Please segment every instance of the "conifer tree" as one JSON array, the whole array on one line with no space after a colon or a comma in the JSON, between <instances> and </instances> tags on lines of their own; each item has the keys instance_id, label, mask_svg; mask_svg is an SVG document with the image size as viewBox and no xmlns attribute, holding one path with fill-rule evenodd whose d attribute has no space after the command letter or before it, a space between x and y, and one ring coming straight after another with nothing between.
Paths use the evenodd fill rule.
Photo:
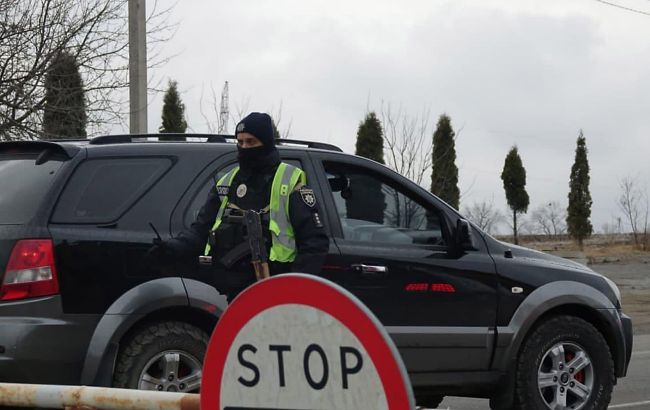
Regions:
<instances>
[{"instance_id":1,"label":"conifer tree","mask_svg":"<svg viewBox=\"0 0 650 410\"><path fill-rule=\"evenodd\" d=\"M346 200L346 208L348 218L357 219L361 219L381 224L384 222L385 196L382 190L382 185L379 180L366 178L358 175L353 175L349 177L350 189L353 195ZM379 120L374 112L370 112L365 116L364 120L360 123L357 134L356 147L356 155L371 159L380 163L384 164L383 149L383 130Z\"/></svg>"},{"instance_id":2,"label":"conifer tree","mask_svg":"<svg viewBox=\"0 0 650 410\"><path fill-rule=\"evenodd\" d=\"M83 83L75 57L71 53L61 52L51 63L45 78L45 102L43 116L43 138L48 139L57 139L86 137L86 124L87 120L85 95Z\"/></svg>"},{"instance_id":3,"label":"conifer tree","mask_svg":"<svg viewBox=\"0 0 650 410\"><path fill-rule=\"evenodd\" d=\"M356 147L356 155L371 159L384 165L383 142L383 130L380 122L375 113L376 112L371 112L366 115L365 120L360 123L357 134Z\"/></svg>"},{"instance_id":4,"label":"conifer tree","mask_svg":"<svg viewBox=\"0 0 650 410\"><path fill-rule=\"evenodd\" d=\"M184 116L185 106L182 102L179 94L176 81L170 80L168 84L168 88L165 94L162 112L162 124L159 129L159 133L185 133L187 128L187 124Z\"/></svg>"},{"instance_id":5,"label":"conifer tree","mask_svg":"<svg viewBox=\"0 0 650 410\"><path fill-rule=\"evenodd\" d=\"M586 140L581 129L577 140L577 144L574 163L571 169L570 180L570 191L568 195L569 204L567 210L567 229L570 236L578 242L580 249L583 249L583 241L591 235L593 230L590 220L592 200L589 189L590 176L589 175L589 166L587 156Z\"/></svg>"},{"instance_id":6,"label":"conifer tree","mask_svg":"<svg viewBox=\"0 0 650 410\"><path fill-rule=\"evenodd\" d=\"M458 186L458 169L455 163L456 158L455 145L455 134L451 125L451 120L448 115L442 114L439 118L436 130L433 135L432 179L431 192L456 209L459 209L460 192Z\"/></svg>"},{"instance_id":7,"label":"conifer tree","mask_svg":"<svg viewBox=\"0 0 650 410\"><path fill-rule=\"evenodd\" d=\"M526 181L526 172L516 146L513 146L506 157L501 177L502 179L508 205L513 212L513 231L515 244L518 244L517 223L517 214L527 212L529 201L529 197L525 189Z\"/></svg>"}]
</instances>

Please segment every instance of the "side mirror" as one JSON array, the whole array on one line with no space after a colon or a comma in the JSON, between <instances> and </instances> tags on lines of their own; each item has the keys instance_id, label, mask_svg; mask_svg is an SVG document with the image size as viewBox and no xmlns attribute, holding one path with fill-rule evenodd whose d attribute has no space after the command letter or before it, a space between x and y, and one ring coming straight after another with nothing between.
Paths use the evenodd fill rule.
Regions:
<instances>
[{"instance_id":1,"label":"side mirror","mask_svg":"<svg viewBox=\"0 0 650 410\"><path fill-rule=\"evenodd\" d=\"M455 237L455 241L458 248L462 250L476 250L476 248L472 232L471 224L467 220L463 219L458 219L456 228Z\"/></svg>"}]
</instances>

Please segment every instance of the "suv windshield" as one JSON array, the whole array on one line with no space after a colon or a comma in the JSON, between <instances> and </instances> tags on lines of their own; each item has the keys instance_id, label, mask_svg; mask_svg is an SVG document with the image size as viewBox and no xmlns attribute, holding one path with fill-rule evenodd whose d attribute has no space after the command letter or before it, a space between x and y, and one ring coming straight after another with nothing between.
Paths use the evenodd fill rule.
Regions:
<instances>
[{"instance_id":1,"label":"suv windshield","mask_svg":"<svg viewBox=\"0 0 650 410\"><path fill-rule=\"evenodd\" d=\"M62 158L53 157L40 165L36 165L37 153L23 154L0 155L0 185L1 189L0 196L0 225L17 224L23 224L29 221L34 215L43 197L63 162Z\"/></svg>"}]
</instances>

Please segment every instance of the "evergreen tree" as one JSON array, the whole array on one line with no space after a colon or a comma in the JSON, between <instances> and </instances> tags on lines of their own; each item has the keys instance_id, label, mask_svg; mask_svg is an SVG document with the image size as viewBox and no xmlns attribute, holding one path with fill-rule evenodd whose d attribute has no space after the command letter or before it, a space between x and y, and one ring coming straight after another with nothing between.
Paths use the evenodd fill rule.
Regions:
<instances>
[{"instance_id":1,"label":"evergreen tree","mask_svg":"<svg viewBox=\"0 0 650 410\"><path fill-rule=\"evenodd\" d=\"M501 175L508 205L513 212L513 224L514 242L518 245L517 224L517 214L527 212L529 201L529 197L525 189L526 181L526 172L524 168L516 146L513 146L506 157L503 170Z\"/></svg>"},{"instance_id":2,"label":"evergreen tree","mask_svg":"<svg viewBox=\"0 0 650 410\"><path fill-rule=\"evenodd\" d=\"M371 112L366 115L365 120L360 123L357 134L356 147L356 155L371 159L384 165L383 142L383 130L379 120L374 112Z\"/></svg>"},{"instance_id":3,"label":"evergreen tree","mask_svg":"<svg viewBox=\"0 0 650 410\"><path fill-rule=\"evenodd\" d=\"M45 102L43 116L43 135L45 139L57 139L86 137L86 125L87 121L86 110L86 104L83 83L75 57L70 53L62 52L54 58L46 74L45 83Z\"/></svg>"},{"instance_id":4,"label":"evergreen tree","mask_svg":"<svg viewBox=\"0 0 650 410\"><path fill-rule=\"evenodd\" d=\"M385 195L382 191L382 185L379 180L366 178L359 175L353 175L349 177L350 189L355 194L346 199L346 203L347 217L353 219L362 219L380 224L384 223L384 213L386 206ZM384 164L383 150L383 130L379 120L374 112L371 112L366 115L364 120L360 123L357 134L356 149L356 155L371 159L377 162Z\"/></svg>"},{"instance_id":5,"label":"evergreen tree","mask_svg":"<svg viewBox=\"0 0 650 410\"><path fill-rule=\"evenodd\" d=\"M592 200L589 189L590 176L589 175L589 166L587 156L586 140L581 129L577 140L577 144L574 163L571 169L570 180L570 191L568 195L569 204L567 210L567 228L569 235L577 241L581 249L583 249L583 240L589 237L592 233L593 229L590 221Z\"/></svg>"},{"instance_id":6,"label":"evergreen tree","mask_svg":"<svg viewBox=\"0 0 650 410\"><path fill-rule=\"evenodd\" d=\"M458 186L458 169L455 163L456 158L455 145L455 134L451 125L451 120L448 115L442 114L439 118L436 130L433 135L432 181L431 192L456 209L459 209L460 192Z\"/></svg>"},{"instance_id":7,"label":"evergreen tree","mask_svg":"<svg viewBox=\"0 0 650 410\"><path fill-rule=\"evenodd\" d=\"M185 133L187 126L184 116L185 106L182 102L177 87L177 81L169 80L168 87L164 97L164 102L162 110L162 124L158 131L161 133Z\"/></svg>"}]
</instances>

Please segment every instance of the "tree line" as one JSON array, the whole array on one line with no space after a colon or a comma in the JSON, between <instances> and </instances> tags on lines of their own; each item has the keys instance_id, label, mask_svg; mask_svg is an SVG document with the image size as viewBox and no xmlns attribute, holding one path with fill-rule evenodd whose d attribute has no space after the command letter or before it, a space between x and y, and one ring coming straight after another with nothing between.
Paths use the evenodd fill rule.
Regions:
<instances>
[{"instance_id":1,"label":"tree line","mask_svg":"<svg viewBox=\"0 0 650 410\"><path fill-rule=\"evenodd\" d=\"M458 169L456 165L455 136L449 115L441 113L429 143L430 149L422 142L423 126L417 135L412 134L412 121L402 117L402 129L401 142L397 141L392 111L382 106L383 125L375 112L368 112L358 127L356 143L356 154L384 164L385 151L391 160L388 165L399 173L421 184L423 171L431 171L430 192L458 210L461 195L458 185ZM564 209L556 200L541 206L532 212L531 219L543 233L549 236L568 234L582 249L585 240L593 234L591 219L592 200L590 190L590 170L585 136L580 129L576 142L574 161L569 173L568 207ZM517 146L513 145L506 154L501 174L505 197L511 214L510 224L515 244L519 243L519 226L518 217L528 212L530 198L526 189L526 171ZM618 204L632 230L635 245L641 249L647 249L650 208L648 195L640 189L638 180L628 177L621 181L621 191ZM491 203L485 201L465 207L464 214L481 228L489 232L505 218ZM415 172L410 168L415 164L419 164ZM384 135L386 126L389 130L388 135Z\"/></svg>"},{"instance_id":2,"label":"tree line","mask_svg":"<svg viewBox=\"0 0 650 410\"><path fill-rule=\"evenodd\" d=\"M421 185L425 185L425 174L430 173L429 191L459 211L461 194L458 184L459 169L456 165L455 133L449 114L441 113L429 140L429 112L424 112L415 116L408 116L404 111L383 103L379 114L370 110L359 124L356 137L355 154L386 165L400 174ZM584 241L594 233L591 218L590 170L585 134L580 130L576 142L574 161L569 174L568 206L565 210L556 200L533 209L530 220L546 236L568 235L583 249ZM520 216L528 212L530 198L526 189L526 171L518 149L515 144L506 154L501 174L505 197L511 214L510 224L515 244L519 243ZM650 200L647 193L642 191L638 179L627 177L620 181L620 193L618 205L632 231L634 242L639 249L647 249L650 243ZM187 126L184 116L185 107L180 98L175 80L170 82L163 101L161 133L185 133ZM463 213L482 229L490 232L506 218L489 202L483 201L464 208ZM367 204L357 204L361 209L348 209L352 213L367 212ZM366 196L373 196L373 187L364 187ZM274 132L277 139L281 136L274 121ZM379 221L382 217L379 210L375 217Z\"/></svg>"},{"instance_id":3,"label":"tree line","mask_svg":"<svg viewBox=\"0 0 650 410\"><path fill-rule=\"evenodd\" d=\"M82 2L70 2L63 0L5 0L0 3L0 140L86 138L88 134L87 127L118 122L122 119L120 92L128 86L126 58L128 47L126 9L126 0L86 0ZM433 132L429 133L429 112L410 117L403 111L382 103L380 114L369 112L361 122L357 133L356 154L384 163L394 170L421 185L429 185L430 191L456 209L460 209L461 193L458 186L455 143L456 133L447 114L440 115ZM592 234L590 180L585 137L581 130L576 143L575 159L569 175L568 207L564 209L555 201L534 210L530 218L544 234L555 235L566 232L582 247L584 240ZM618 205L638 247L647 249L650 209L648 193L640 189L638 179L627 177L620 181ZM511 219L514 241L518 242L521 215L527 214L530 201L526 188L526 172L516 145L506 155L501 176ZM177 83L170 80L165 93L159 132L165 134L184 133L188 127ZM504 217L487 201L465 207L464 213L482 228L489 231ZM171 26L165 18L170 10L154 10L148 20L153 43L164 41ZM278 139L281 135L274 121L275 134ZM430 172L430 183L425 183L426 174ZM172 135L160 139L178 139Z\"/></svg>"}]
</instances>

